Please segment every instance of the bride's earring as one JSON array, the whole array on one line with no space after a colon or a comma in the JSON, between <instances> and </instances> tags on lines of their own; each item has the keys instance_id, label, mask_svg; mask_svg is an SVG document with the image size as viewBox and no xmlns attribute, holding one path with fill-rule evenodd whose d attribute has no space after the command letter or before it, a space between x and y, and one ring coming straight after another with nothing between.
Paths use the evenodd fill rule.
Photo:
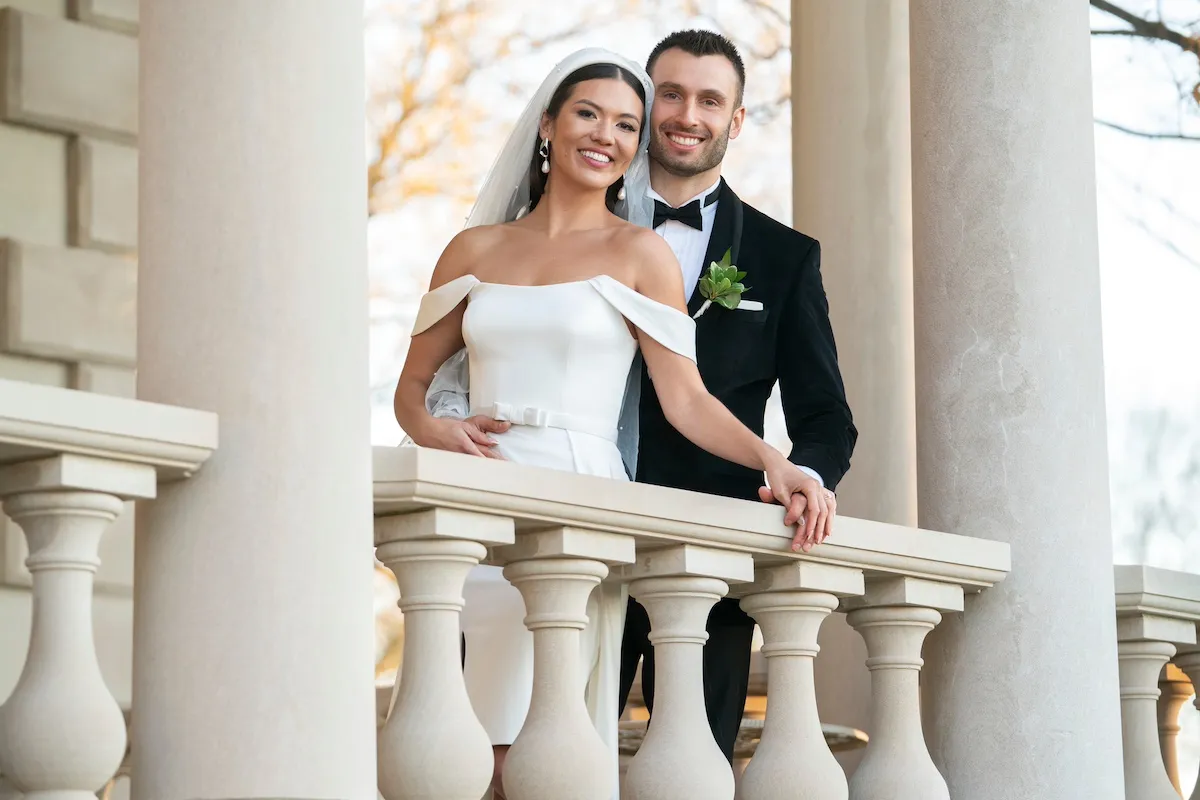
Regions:
<instances>
[{"instance_id":1,"label":"bride's earring","mask_svg":"<svg viewBox=\"0 0 1200 800\"><path fill-rule=\"evenodd\" d=\"M622 176L622 184L618 191L615 198L619 201L624 201L626 198L626 191L624 183L624 179Z\"/></svg>"},{"instance_id":2,"label":"bride's earring","mask_svg":"<svg viewBox=\"0 0 1200 800\"><path fill-rule=\"evenodd\" d=\"M544 159L540 169L543 174L548 174L550 170L550 165L548 160L549 150L549 139L543 138L539 151L539 155Z\"/></svg>"}]
</instances>

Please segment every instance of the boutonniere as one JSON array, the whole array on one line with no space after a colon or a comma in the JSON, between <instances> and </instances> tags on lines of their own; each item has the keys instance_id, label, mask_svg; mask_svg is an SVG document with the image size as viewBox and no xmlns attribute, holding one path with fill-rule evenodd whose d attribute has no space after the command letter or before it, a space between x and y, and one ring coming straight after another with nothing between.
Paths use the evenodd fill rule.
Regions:
<instances>
[{"instance_id":1,"label":"boutonniere","mask_svg":"<svg viewBox=\"0 0 1200 800\"><path fill-rule=\"evenodd\" d=\"M747 274L731 264L731 250L727 250L720 261L711 262L708 271L699 281L698 288L705 300L692 319L698 319L714 302L723 307L730 310L736 309L741 301L741 295L748 289L740 282Z\"/></svg>"}]
</instances>

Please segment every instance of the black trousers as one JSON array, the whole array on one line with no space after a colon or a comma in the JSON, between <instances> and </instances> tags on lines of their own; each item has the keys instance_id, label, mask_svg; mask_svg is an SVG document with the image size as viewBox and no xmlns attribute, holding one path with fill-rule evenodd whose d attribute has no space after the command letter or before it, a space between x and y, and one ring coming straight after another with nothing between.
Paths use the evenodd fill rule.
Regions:
<instances>
[{"instance_id":1,"label":"black trousers","mask_svg":"<svg viewBox=\"0 0 1200 800\"><path fill-rule=\"evenodd\" d=\"M711 610L707 626L709 637L703 656L703 681L707 716L716 742L731 762L747 696L754 620L741 609L736 599L723 598ZM646 610L639 602L629 599L621 656L621 710L623 714L639 661L642 660L642 690L648 708L652 715L655 679L654 652L649 640L650 624Z\"/></svg>"}]
</instances>

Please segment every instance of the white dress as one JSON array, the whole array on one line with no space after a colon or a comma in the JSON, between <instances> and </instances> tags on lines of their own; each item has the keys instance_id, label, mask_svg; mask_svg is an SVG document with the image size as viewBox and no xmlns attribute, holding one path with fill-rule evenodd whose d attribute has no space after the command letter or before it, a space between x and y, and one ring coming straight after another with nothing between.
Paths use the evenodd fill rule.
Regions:
<instances>
[{"instance_id":1,"label":"white dress","mask_svg":"<svg viewBox=\"0 0 1200 800\"><path fill-rule=\"evenodd\" d=\"M615 441L627 378L638 346L625 321L672 350L695 361L694 321L685 314L642 295L609 276L534 287L484 283L468 274L438 288L424 296L412 334L424 332L465 300L469 300L461 326L469 357L470 412L513 422L508 432L494 436L500 456L511 462L624 480L628 479ZM462 626L466 641L465 677L473 708L495 744L511 744L521 729L530 702L533 672L532 636L523 625L524 607L520 593L503 578L498 567L478 566L467 579ZM616 771L620 654L627 594L624 585L606 581L591 595L588 611L590 624L583 637L583 664L588 673L587 704L599 734L610 746Z\"/></svg>"}]
</instances>

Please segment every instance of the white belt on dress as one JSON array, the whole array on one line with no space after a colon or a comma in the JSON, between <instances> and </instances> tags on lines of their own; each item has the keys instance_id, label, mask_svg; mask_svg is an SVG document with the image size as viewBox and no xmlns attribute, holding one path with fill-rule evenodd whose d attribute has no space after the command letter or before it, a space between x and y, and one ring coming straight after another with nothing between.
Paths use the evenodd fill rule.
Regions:
<instances>
[{"instance_id":1,"label":"white belt on dress","mask_svg":"<svg viewBox=\"0 0 1200 800\"><path fill-rule=\"evenodd\" d=\"M617 439L617 430L615 426L595 418L555 411L529 406L519 406L502 402L495 402L491 407L472 412L472 414L480 414L517 425L556 428L579 432L603 438L615 443Z\"/></svg>"}]
</instances>

